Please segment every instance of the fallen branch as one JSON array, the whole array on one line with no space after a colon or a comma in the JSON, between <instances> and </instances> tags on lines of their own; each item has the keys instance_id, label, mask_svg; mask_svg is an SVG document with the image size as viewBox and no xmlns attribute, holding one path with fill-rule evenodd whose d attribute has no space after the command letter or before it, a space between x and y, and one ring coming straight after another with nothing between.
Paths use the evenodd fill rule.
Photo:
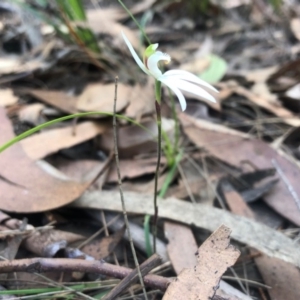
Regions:
<instances>
[{"instance_id":1,"label":"fallen branch","mask_svg":"<svg viewBox=\"0 0 300 300\"><path fill-rule=\"evenodd\" d=\"M137 282L139 278L137 269L135 269L118 284L107 294L101 299L106 300L111 300L116 299L116 298L120 293L126 289L132 284ZM154 268L161 264L161 258L156 254L154 254L144 262L140 265L140 271L142 276L144 276L147 274Z\"/></svg>"},{"instance_id":2,"label":"fallen branch","mask_svg":"<svg viewBox=\"0 0 300 300\"><path fill-rule=\"evenodd\" d=\"M78 259L56 258L34 258L30 259L23 259L8 261L0 261L0 273L25 272L33 273L54 272L84 272L100 274L120 279L124 278L131 274L133 270L129 268L110 264L103 261L90 261ZM144 277L144 283L149 287L163 291L165 291L167 287L172 281L171 279L156 275L151 274Z\"/></svg>"}]
</instances>

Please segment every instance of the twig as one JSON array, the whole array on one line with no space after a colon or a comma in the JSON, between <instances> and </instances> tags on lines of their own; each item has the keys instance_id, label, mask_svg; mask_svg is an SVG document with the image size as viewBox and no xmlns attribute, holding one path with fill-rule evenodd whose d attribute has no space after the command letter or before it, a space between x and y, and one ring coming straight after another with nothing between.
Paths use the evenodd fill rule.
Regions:
<instances>
[{"instance_id":1,"label":"twig","mask_svg":"<svg viewBox=\"0 0 300 300\"><path fill-rule=\"evenodd\" d=\"M100 274L116 278L122 279L129 275L132 271L132 269L107 263L104 261L90 261L79 259L57 258L33 258L31 259L24 259L8 261L0 261L0 273L27 272L34 272L38 273L49 272L83 272ZM144 283L149 287L165 291L167 287L172 281L171 279L156 275L149 274L144 277Z\"/></svg>"},{"instance_id":2,"label":"twig","mask_svg":"<svg viewBox=\"0 0 300 300\"><path fill-rule=\"evenodd\" d=\"M155 101L156 112L157 116L158 137L157 150L157 162L155 174L154 196L154 216L153 237L153 252L156 253L156 244L157 230L158 214L157 195L158 181L160 165L161 157L161 107L159 102Z\"/></svg>"},{"instance_id":3,"label":"twig","mask_svg":"<svg viewBox=\"0 0 300 300\"><path fill-rule=\"evenodd\" d=\"M118 182L121 201L123 214L130 245L131 247L132 253L134 260L135 265L138 274L145 299L148 300L148 299L143 279L138 261L133 241L130 229L129 224L126 208L124 196L122 186L122 181L120 171L119 161L118 148L117 133L116 114L117 92L118 81L118 77L116 77L115 80L115 95L114 99L113 120L113 126L114 146L115 158L116 162L116 166L118 177Z\"/></svg>"},{"instance_id":4,"label":"twig","mask_svg":"<svg viewBox=\"0 0 300 300\"><path fill-rule=\"evenodd\" d=\"M117 285L102 299L105 300L112 300L116 299L117 296L130 285L138 281L138 273L136 268ZM140 265L140 269L143 276L144 276L149 273L152 269L158 266L161 262L161 258L156 254L154 254L143 263Z\"/></svg>"}]
</instances>

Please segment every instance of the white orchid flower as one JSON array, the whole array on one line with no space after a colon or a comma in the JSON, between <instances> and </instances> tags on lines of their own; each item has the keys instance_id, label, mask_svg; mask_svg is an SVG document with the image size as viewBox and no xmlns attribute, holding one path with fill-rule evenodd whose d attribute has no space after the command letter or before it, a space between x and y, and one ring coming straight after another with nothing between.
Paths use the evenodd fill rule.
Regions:
<instances>
[{"instance_id":1,"label":"white orchid flower","mask_svg":"<svg viewBox=\"0 0 300 300\"><path fill-rule=\"evenodd\" d=\"M162 73L158 66L159 61L163 61L168 64L171 60L169 55L160 51L156 51L158 44L152 44L148 46L144 53L143 63L137 54L128 39L122 31L122 36L134 59L140 68L147 74L154 77L157 80L161 82L170 88L175 94L177 96L183 112L186 108L186 100L182 92L183 91L199 96L204 99L209 101L216 102L215 98L204 89L203 86L215 92L218 92L214 87L202 80L198 77L190 72L179 70L172 70Z\"/></svg>"}]
</instances>

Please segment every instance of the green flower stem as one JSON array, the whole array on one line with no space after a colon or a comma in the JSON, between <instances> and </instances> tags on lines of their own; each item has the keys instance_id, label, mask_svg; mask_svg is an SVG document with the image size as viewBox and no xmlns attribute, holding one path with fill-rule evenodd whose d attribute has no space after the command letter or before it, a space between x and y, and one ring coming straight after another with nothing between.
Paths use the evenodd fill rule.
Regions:
<instances>
[{"instance_id":1,"label":"green flower stem","mask_svg":"<svg viewBox=\"0 0 300 300\"><path fill-rule=\"evenodd\" d=\"M158 211L157 198L158 182L159 172L161 157L161 138L162 134L161 121L161 82L156 80L155 83L155 91L156 99L155 103L157 118L158 137L157 150L157 163L155 175L154 194L154 204L153 202L154 207L153 238L153 252L156 253L156 243L157 231Z\"/></svg>"},{"instance_id":2,"label":"green flower stem","mask_svg":"<svg viewBox=\"0 0 300 300\"><path fill-rule=\"evenodd\" d=\"M136 19L130 11L122 1L123 0L118 0L118 1L124 9L135 23L145 38L149 45L151 45L151 43L148 37L143 28Z\"/></svg>"},{"instance_id":3,"label":"green flower stem","mask_svg":"<svg viewBox=\"0 0 300 300\"><path fill-rule=\"evenodd\" d=\"M180 131L179 122L176 110L174 98L172 93L171 92L170 88L168 88L169 96L171 100L171 105L173 118L175 121L175 135L174 150L174 154L176 154L178 153L179 143Z\"/></svg>"},{"instance_id":4,"label":"green flower stem","mask_svg":"<svg viewBox=\"0 0 300 300\"><path fill-rule=\"evenodd\" d=\"M160 107L161 103L161 82L157 80L155 82L155 93L156 101L159 105Z\"/></svg>"}]
</instances>

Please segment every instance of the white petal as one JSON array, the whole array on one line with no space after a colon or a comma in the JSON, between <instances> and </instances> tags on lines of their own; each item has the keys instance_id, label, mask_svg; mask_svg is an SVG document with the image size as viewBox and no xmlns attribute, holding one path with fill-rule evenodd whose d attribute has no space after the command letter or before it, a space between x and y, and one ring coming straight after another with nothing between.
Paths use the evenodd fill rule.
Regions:
<instances>
[{"instance_id":1,"label":"white petal","mask_svg":"<svg viewBox=\"0 0 300 300\"><path fill-rule=\"evenodd\" d=\"M210 94L202 88L196 85L184 80L172 78L173 77L167 77L167 80L172 82L172 84L176 86L179 89L199 96L203 98L212 102L216 102L215 98Z\"/></svg>"},{"instance_id":2,"label":"white petal","mask_svg":"<svg viewBox=\"0 0 300 300\"><path fill-rule=\"evenodd\" d=\"M158 77L162 76L162 72L161 71L158 67L158 62L162 60L168 62L170 62L171 59L169 55L160 51L157 51L149 57L147 61L147 66L151 74L157 79L158 79Z\"/></svg>"},{"instance_id":3,"label":"white petal","mask_svg":"<svg viewBox=\"0 0 300 300\"><path fill-rule=\"evenodd\" d=\"M181 70L171 70L166 72L162 75L170 77L189 81L203 86L213 90L213 91L218 92L214 87L203 80L201 79L197 76L189 72Z\"/></svg>"},{"instance_id":4,"label":"white petal","mask_svg":"<svg viewBox=\"0 0 300 300\"><path fill-rule=\"evenodd\" d=\"M142 61L141 60L135 51L133 47L128 39L122 31L121 34L122 32L122 36L125 42L131 53L131 54L138 65L145 73L149 75L149 72Z\"/></svg>"},{"instance_id":5,"label":"white petal","mask_svg":"<svg viewBox=\"0 0 300 300\"><path fill-rule=\"evenodd\" d=\"M166 78L162 78L161 82L168 86L175 94L178 98L179 102L181 106L182 111L184 111L186 109L187 103L186 105L186 100L184 96L180 90L173 84L171 80L169 80Z\"/></svg>"}]
</instances>

